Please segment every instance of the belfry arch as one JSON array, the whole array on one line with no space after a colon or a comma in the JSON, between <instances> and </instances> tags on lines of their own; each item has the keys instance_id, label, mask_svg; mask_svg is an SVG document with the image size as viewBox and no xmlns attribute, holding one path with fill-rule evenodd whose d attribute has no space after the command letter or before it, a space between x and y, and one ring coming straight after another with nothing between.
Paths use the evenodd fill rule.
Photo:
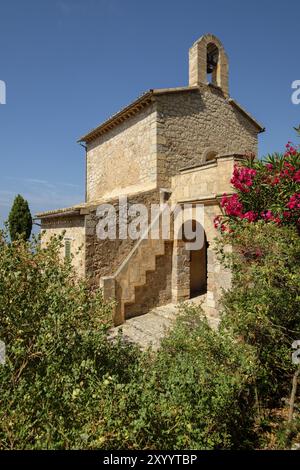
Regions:
<instances>
[{"instance_id":1,"label":"belfry arch","mask_svg":"<svg viewBox=\"0 0 300 470\"><path fill-rule=\"evenodd\" d=\"M219 87L223 92L225 96L229 96L228 77L228 57L220 40L215 36L211 34L206 34L196 41L190 49L189 52L189 86L198 86L201 84L207 84L208 81L213 85ZM208 80L208 76L210 76L211 80Z\"/></svg>"}]
</instances>

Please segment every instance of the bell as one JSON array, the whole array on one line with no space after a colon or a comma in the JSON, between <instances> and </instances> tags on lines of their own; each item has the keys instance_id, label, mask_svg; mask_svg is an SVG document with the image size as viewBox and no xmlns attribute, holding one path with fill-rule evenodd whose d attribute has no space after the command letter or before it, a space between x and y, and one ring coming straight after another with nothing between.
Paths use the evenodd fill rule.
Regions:
<instances>
[{"instance_id":1,"label":"bell","mask_svg":"<svg viewBox=\"0 0 300 470\"><path fill-rule=\"evenodd\" d=\"M218 51L214 51L212 52L208 52L207 55L207 72L208 74L212 73L215 67L217 66L218 62Z\"/></svg>"}]
</instances>

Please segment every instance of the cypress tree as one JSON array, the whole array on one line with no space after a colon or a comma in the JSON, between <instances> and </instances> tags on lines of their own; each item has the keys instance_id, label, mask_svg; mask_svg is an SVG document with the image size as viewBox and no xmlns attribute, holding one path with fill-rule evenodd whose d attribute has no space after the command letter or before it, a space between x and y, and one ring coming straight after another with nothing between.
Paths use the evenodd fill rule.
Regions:
<instances>
[{"instance_id":1,"label":"cypress tree","mask_svg":"<svg viewBox=\"0 0 300 470\"><path fill-rule=\"evenodd\" d=\"M12 241L16 240L20 236L24 237L27 241L30 237L32 229L32 218L28 203L21 195L17 195L15 199L8 218L10 236Z\"/></svg>"}]
</instances>

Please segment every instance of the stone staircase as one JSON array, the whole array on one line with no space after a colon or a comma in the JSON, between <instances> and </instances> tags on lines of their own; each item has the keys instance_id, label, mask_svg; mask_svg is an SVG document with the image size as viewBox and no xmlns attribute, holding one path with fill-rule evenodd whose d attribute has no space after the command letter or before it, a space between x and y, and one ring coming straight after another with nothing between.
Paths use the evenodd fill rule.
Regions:
<instances>
[{"instance_id":1,"label":"stone staircase","mask_svg":"<svg viewBox=\"0 0 300 470\"><path fill-rule=\"evenodd\" d=\"M126 310L130 305L134 305L136 288L140 287L145 285L147 280L147 273L156 271L156 258L165 254L165 240L159 239L141 238L113 276L105 277L101 278L101 286L103 290L104 300L116 300L113 322L116 326L124 323L126 316Z\"/></svg>"},{"instance_id":2,"label":"stone staircase","mask_svg":"<svg viewBox=\"0 0 300 470\"><path fill-rule=\"evenodd\" d=\"M104 301L114 300L115 304L113 315L113 321L115 326L123 324L128 316L128 306L135 306L136 294L136 289L146 285L147 281L147 273L154 273L156 270L157 257L164 257L166 240L162 239L160 231L157 232L157 228L166 207L162 206L162 208L142 236L136 243L131 251L119 267L117 271L111 276L103 277L100 280L100 286L103 291ZM151 238L153 227L156 237Z\"/></svg>"},{"instance_id":3,"label":"stone staircase","mask_svg":"<svg viewBox=\"0 0 300 470\"><path fill-rule=\"evenodd\" d=\"M142 350L147 350L150 346L153 350L157 350L160 346L161 341L172 326L178 316L178 305L172 304L156 307L148 313L143 315L128 319L124 324L111 329L109 337L113 340L115 339L121 329L122 330L123 336L123 340L128 342L137 344ZM185 302L188 304L202 305L205 296L200 296ZM211 316L207 316L209 324L214 328L217 329L219 323L219 319Z\"/></svg>"},{"instance_id":4,"label":"stone staircase","mask_svg":"<svg viewBox=\"0 0 300 470\"><path fill-rule=\"evenodd\" d=\"M164 240L158 239L143 239L134 254L131 258L129 263L127 263L116 278L119 288L122 292L121 299L121 307L122 313L125 313L126 306L135 303L135 288L146 285L146 280L147 272L155 271L156 267L156 257L164 255L165 251L165 244Z\"/></svg>"}]
</instances>

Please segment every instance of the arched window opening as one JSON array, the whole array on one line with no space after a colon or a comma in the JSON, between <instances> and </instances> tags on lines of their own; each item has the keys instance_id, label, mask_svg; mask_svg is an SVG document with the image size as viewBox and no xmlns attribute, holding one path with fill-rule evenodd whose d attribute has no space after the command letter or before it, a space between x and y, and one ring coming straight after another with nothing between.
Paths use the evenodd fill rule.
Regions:
<instances>
[{"instance_id":1,"label":"arched window opening","mask_svg":"<svg viewBox=\"0 0 300 470\"><path fill-rule=\"evenodd\" d=\"M217 70L219 58L219 51L217 46L213 43L209 43L207 46L207 81L212 84L217 85Z\"/></svg>"},{"instance_id":2,"label":"arched window opening","mask_svg":"<svg viewBox=\"0 0 300 470\"><path fill-rule=\"evenodd\" d=\"M204 161L209 162L216 160L217 154L217 152L215 151L210 151L206 154L205 159L206 160Z\"/></svg>"}]
</instances>

